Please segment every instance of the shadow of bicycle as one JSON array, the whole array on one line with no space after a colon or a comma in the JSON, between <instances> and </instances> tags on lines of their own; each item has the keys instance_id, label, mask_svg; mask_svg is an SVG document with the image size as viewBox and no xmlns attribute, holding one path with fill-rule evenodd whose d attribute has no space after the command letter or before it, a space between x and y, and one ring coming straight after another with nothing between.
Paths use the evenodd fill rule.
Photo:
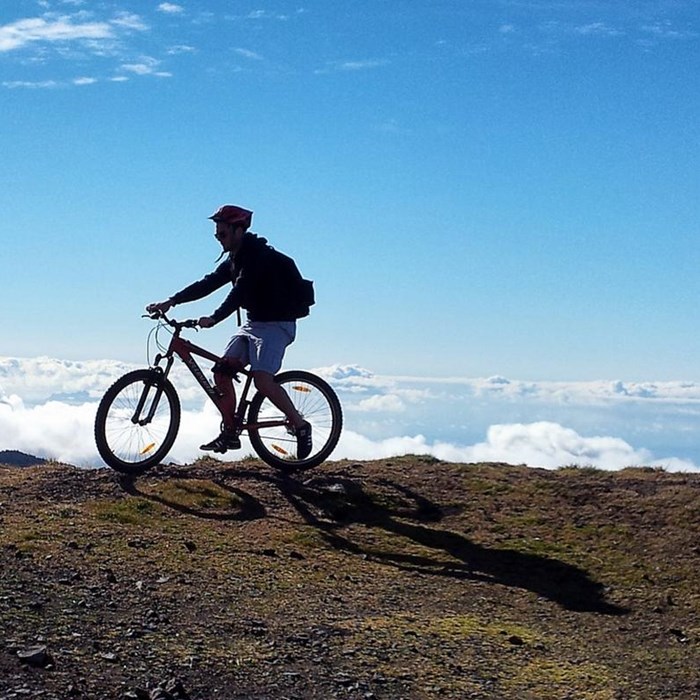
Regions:
<instances>
[{"instance_id":1,"label":"shadow of bicycle","mask_svg":"<svg viewBox=\"0 0 700 700\"><path fill-rule=\"evenodd\" d=\"M306 523L316 528L331 547L403 570L441 577L482 581L528 590L569 610L614 615L628 614L628 610L605 601L603 585L593 580L585 570L553 558L515 550L488 547L474 543L462 534L438 526L444 515L439 506L420 494L387 479L376 479L371 482L372 494L365 483L343 476L316 476L304 481L274 473L232 470L228 476L264 482L275 486ZM380 537L382 543L390 542L390 548L366 544L350 532L350 526L355 524L382 531L392 537ZM420 554L405 551L401 538L420 547Z\"/></svg>"},{"instance_id":2,"label":"shadow of bicycle","mask_svg":"<svg viewBox=\"0 0 700 700\"><path fill-rule=\"evenodd\" d=\"M152 485L128 476L120 476L119 483L121 487L127 494L159 504L183 514L209 520L224 521L249 521L267 517L266 509L260 501L244 490L229 484L195 478L189 478L184 474Z\"/></svg>"}]
</instances>

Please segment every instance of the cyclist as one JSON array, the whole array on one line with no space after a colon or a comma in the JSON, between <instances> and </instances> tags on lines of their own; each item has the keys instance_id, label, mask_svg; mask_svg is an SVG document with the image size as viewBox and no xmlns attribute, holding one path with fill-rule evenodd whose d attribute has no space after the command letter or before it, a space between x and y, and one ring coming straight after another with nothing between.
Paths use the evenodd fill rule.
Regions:
<instances>
[{"instance_id":1,"label":"cyclist","mask_svg":"<svg viewBox=\"0 0 700 700\"><path fill-rule=\"evenodd\" d=\"M200 449L221 453L241 447L235 420L236 398L232 380L238 369L249 364L256 388L285 414L296 437L298 458L303 459L310 454L312 447L311 425L300 416L285 391L274 380L274 376L280 369L286 348L296 337L296 317L289 305L289 275L279 269L280 256L264 239L249 231L253 212L235 205L223 205L209 217L215 224L215 236L222 247L221 257L228 252L228 257L212 272L161 302L148 304L148 313L166 312L174 305L201 299L229 283L233 286L223 303L210 315L199 318L198 323L201 328L210 328L241 308L247 309L247 321L230 340L220 361L213 366L214 382L223 399L221 433L211 442L201 445Z\"/></svg>"}]
</instances>

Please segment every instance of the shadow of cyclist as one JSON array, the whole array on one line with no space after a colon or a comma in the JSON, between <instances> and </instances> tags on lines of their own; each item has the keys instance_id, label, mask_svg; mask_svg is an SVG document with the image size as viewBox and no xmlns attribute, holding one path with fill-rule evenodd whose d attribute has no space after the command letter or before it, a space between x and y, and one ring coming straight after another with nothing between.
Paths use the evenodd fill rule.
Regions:
<instances>
[{"instance_id":1,"label":"shadow of cyclist","mask_svg":"<svg viewBox=\"0 0 700 700\"><path fill-rule=\"evenodd\" d=\"M570 564L551 558L510 549L497 549L475 544L464 536L436 525L443 517L440 508L428 499L402 485L384 479L375 481L382 490L382 496L370 496L359 481L341 477L325 476L314 477L303 483L283 475L234 471L235 476L265 481L275 485L306 523L318 529L331 547L404 570L459 579L484 581L529 590L572 611L620 615L630 611L605 601L603 586L590 578L586 571ZM352 524L360 524L370 528L378 528L421 545L427 550L426 555L398 551L380 551L374 546L370 549L353 540L347 532L340 532Z\"/></svg>"}]
</instances>

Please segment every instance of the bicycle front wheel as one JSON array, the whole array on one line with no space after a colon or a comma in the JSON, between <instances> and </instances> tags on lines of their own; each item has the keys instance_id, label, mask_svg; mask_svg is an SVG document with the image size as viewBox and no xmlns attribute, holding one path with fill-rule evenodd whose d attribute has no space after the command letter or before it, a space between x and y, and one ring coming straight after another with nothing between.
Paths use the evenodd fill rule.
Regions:
<instances>
[{"instance_id":1,"label":"bicycle front wheel","mask_svg":"<svg viewBox=\"0 0 700 700\"><path fill-rule=\"evenodd\" d=\"M248 414L248 421L253 427L248 430L251 443L258 456L270 466L286 471L295 471L309 469L318 465L328 458L337 444L342 430L342 409L337 396L328 383L311 373L299 370L294 370L276 374L275 381L285 390L300 415L312 425L313 449L305 459L297 459L296 438L288 425L265 426L265 422L280 422L285 420L284 414L259 392L252 399Z\"/></svg>"},{"instance_id":2,"label":"bicycle front wheel","mask_svg":"<svg viewBox=\"0 0 700 700\"><path fill-rule=\"evenodd\" d=\"M98 407L95 423L95 440L100 455L109 467L126 474L138 475L162 461L170 450L175 440L179 428L181 412L179 399L173 385L154 370L144 369L128 373L120 378L107 390Z\"/></svg>"}]
</instances>

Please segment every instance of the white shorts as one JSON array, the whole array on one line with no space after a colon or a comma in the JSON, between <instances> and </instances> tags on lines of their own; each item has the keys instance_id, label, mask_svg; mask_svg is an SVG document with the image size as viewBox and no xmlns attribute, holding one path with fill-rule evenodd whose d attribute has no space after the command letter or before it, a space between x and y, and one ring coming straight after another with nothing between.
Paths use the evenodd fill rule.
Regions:
<instances>
[{"instance_id":1,"label":"white shorts","mask_svg":"<svg viewBox=\"0 0 700 700\"><path fill-rule=\"evenodd\" d=\"M251 371L264 371L274 375L278 372L281 367L286 348L294 341L296 334L296 322L292 321L271 322L247 321L231 339L224 352L224 357L237 359L245 365L250 365Z\"/></svg>"}]
</instances>

